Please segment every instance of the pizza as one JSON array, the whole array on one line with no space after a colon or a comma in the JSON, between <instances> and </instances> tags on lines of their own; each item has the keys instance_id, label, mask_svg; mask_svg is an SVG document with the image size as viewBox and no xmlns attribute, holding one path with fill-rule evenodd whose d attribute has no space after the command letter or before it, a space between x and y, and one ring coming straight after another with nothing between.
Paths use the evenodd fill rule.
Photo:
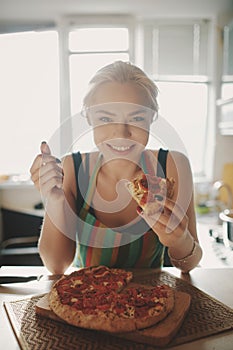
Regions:
<instances>
[{"instance_id":1,"label":"pizza","mask_svg":"<svg viewBox=\"0 0 233 350\"><path fill-rule=\"evenodd\" d=\"M138 329L146 328L156 324L163 319L173 310L174 304L174 292L168 285L160 285L152 287L131 283L133 277L133 273L122 269L110 268L103 266L93 267L84 268L63 276L54 284L49 295L49 305L53 312L61 319L72 325L84 328L105 331L113 333L134 331Z\"/></svg>"},{"instance_id":2,"label":"pizza","mask_svg":"<svg viewBox=\"0 0 233 350\"><path fill-rule=\"evenodd\" d=\"M152 215L162 210L166 197L172 198L174 191L174 182L175 182L173 178L167 179L169 178L163 178L143 173L136 177L131 181L129 181L126 185L129 191L132 196L147 215Z\"/></svg>"}]
</instances>

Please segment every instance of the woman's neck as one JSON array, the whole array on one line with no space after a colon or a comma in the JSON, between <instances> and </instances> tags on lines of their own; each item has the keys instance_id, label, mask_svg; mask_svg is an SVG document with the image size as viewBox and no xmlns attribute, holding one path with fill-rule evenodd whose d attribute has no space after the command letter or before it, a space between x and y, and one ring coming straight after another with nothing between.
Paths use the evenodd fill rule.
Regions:
<instances>
[{"instance_id":1,"label":"woman's neck","mask_svg":"<svg viewBox=\"0 0 233 350\"><path fill-rule=\"evenodd\" d=\"M113 180L111 181L116 181L116 182L122 179L126 179L129 180L136 176L137 174L141 172L141 169L139 161L137 162L132 161L124 159L114 159L110 161L105 161L103 158L100 171L103 176L107 178L111 178Z\"/></svg>"}]
</instances>

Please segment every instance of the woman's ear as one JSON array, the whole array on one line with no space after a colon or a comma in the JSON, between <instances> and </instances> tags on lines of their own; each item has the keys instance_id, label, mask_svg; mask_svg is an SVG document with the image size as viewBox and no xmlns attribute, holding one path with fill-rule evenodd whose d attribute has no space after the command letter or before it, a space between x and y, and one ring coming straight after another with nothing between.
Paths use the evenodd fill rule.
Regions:
<instances>
[{"instance_id":1,"label":"woman's ear","mask_svg":"<svg viewBox=\"0 0 233 350\"><path fill-rule=\"evenodd\" d=\"M89 115L87 113L86 117L89 125L91 126L92 125L91 122Z\"/></svg>"},{"instance_id":2,"label":"woman's ear","mask_svg":"<svg viewBox=\"0 0 233 350\"><path fill-rule=\"evenodd\" d=\"M88 124L91 126L91 121L89 116L86 110L84 108L81 112L81 116L87 119Z\"/></svg>"}]
</instances>

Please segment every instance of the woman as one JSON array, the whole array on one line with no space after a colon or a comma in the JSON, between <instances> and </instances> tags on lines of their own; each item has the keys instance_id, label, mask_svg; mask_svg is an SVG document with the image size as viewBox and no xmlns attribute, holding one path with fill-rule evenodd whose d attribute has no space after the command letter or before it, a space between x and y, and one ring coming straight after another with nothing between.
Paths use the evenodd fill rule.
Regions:
<instances>
[{"instance_id":1,"label":"woman","mask_svg":"<svg viewBox=\"0 0 233 350\"><path fill-rule=\"evenodd\" d=\"M163 265L164 248L167 247L171 263L185 272L195 267L201 259L202 251L198 243L192 192L193 184L189 162L185 156L178 152L166 152L162 150L144 150L148 142L151 123L158 110L157 99L157 88L141 69L129 63L119 61L100 69L90 82L90 89L84 100L84 114L93 128L94 141L99 151L83 154L77 153L65 156L61 166L51 154L48 146L44 141L41 146L41 153L36 157L30 170L32 181L46 200L46 211L39 241L39 250L44 264L52 273L61 274L72 264L79 266L102 265L113 267L159 267ZM162 212L152 216L147 216L130 196L125 186L126 182L144 172L175 179L174 195L171 200L167 198Z\"/></svg>"}]
</instances>

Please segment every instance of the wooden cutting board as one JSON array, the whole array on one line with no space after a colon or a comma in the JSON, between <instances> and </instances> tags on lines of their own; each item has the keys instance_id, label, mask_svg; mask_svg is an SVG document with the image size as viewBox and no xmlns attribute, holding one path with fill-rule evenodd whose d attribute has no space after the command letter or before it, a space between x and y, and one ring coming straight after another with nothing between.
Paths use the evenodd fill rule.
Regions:
<instances>
[{"instance_id":1,"label":"wooden cutting board","mask_svg":"<svg viewBox=\"0 0 233 350\"><path fill-rule=\"evenodd\" d=\"M119 336L119 337L141 343L154 345L159 346L166 346L174 337L178 331L181 326L184 319L189 309L191 301L191 296L188 294L183 292L175 291L175 305L173 311L163 320L158 324L149 328L132 332L114 334L114 336ZM41 316L43 316L57 321L66 322L61 319L50 309L48 299L48 294L47 294L41 298L36 305L36 313Z\"/></svg>"}]
</instances>

